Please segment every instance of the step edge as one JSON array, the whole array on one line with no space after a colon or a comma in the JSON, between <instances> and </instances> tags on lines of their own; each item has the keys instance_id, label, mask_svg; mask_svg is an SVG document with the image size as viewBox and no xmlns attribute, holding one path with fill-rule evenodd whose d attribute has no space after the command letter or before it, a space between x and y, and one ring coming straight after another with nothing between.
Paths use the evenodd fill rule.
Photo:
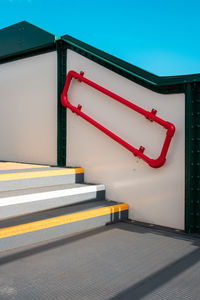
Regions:
<instances>
[{"instance_id":1,"label":"step edge","mask_svg":"<svg viewBox=\"0 0 200 300\"><path fill-rule=\"evenodd\" d=\"M0 207L6 207L19 204L19 205L27 203L31 203L36 201L47 200L55 198L65 197L70 196L96 192L105 190L105 186L103 185L90 185L92 186L85 185L87 186L79 187L75 187L67 189L58 190L54 191L42 192L29 194L13 196L8 197L0 198Z\"/></svg>"},{"instance_id":2,"label":"step edge","mask_svg":"<svg viewBox=\"0 0 200 300\"><path fill-rule=\"evenodd\" d=\"M0 240L4 238L21 235L27 233L36 231L50 228L55 227L66 224L74 223L85 220L95 218L100 216L112 214L123 211L128 211L129 206L125 203L120 203L115 205L88 210L64 215L64 216L55 217L33 222L25 223L21 225L18 225L4 228L0 229Z\"/></svg>"}]
</instances>

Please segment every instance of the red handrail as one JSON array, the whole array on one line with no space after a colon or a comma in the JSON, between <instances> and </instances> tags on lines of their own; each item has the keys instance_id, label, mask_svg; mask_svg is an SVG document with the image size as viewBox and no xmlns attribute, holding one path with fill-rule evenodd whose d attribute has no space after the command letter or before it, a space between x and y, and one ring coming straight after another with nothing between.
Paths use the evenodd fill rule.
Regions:
<instances>
[{"instance_id":1,"label":"red handrail","mask_svg":"<svg viewBox=\"0 0 200 300\"><path fill-rule=\"evenodd\" d=\"M68 72L66 81L63 92L61 96L61 101L63 106L69 108L72 112L77 114L100 130L123 146L135 155L139 157L149 164L152 168L158 168L164 165L171 140L174 134L175 130L175 126L171 123L164 120L156 116L157 111L153 108L151 112L147 111L140 107L130 102L114 93L91 81L84 77L84 73L82 72L78 73L72 70ZM96 121L85 114L81 111L82 107L80 104L76 107L71 104L68 99L68 95L67 95L72 78L76 79L98 90L104 94L112 98L146 117L148 120L153 121L157 123L167 129L166 136L160 155L157 159L153 159L145 155L144 152L145 148L141 146L138 150L132 146Z\"/></svg>"}]
</instances>

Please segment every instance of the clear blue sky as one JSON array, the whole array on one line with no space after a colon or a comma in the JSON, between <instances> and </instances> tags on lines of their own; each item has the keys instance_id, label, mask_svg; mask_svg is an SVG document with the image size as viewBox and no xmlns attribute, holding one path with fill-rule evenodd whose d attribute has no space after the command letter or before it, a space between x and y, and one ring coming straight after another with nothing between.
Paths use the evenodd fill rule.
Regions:
<instances>
[{"instance_id":1,"label":"clear blue sky","mask_svg":"<svg viewBox=\"0 0 200 300\"><path fill-rule=\"evenodd\" d=\"M0 0L0 29L23 20L28 21L46 30L59 36L68 34L131 63L158 75L174 75L196 73L200 73L200 0L194 0L109 0L54 0Z\"/></svg>"}]
</instances>

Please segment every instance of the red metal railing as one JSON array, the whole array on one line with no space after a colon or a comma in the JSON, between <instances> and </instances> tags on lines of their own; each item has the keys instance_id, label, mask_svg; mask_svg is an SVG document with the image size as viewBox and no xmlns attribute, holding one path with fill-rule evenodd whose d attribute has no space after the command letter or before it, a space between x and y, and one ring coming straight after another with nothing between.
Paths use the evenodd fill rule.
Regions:
<instances>
[{"instance_id":1,"label":"red metal railing","mask_svg":"<svg viewBox=\"0 0 200 300\"><path fill-rule=\"evenodd\" d=\"M80 72L80 74L72 70L68 72L68 73L64 89L61 98L62 105L69 108L72 112L77 114L100 130L123 146L135 155L142 159L149 164L152 168L158 168L165 164L167 154L170 144L170 143L175 131L175 126L171 123L164 120L156 116L157 111L153 108L151 112L145 110L110 91L84 77L84 72ZM71 104L68 99L68 95L67 95L72 78L76 79L96 89L106 95L112 98L130 108L146 117L148 120L153 121L164 127L167 131L166 132L166 137L160 154L157 159L153 159L145 155L144 152L145 148L142 146L138 149L135 148L96 121L85 114L81 111L82 107L80 104L76 107Z\"/></svg>"}]
</instances>

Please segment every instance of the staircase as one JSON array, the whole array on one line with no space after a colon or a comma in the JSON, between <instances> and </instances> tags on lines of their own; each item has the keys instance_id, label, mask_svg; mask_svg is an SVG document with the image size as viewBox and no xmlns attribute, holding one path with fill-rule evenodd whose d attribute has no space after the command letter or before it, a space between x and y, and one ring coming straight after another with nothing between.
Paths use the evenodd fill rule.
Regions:
<instances>
[{"instance_id":1,"label":"staircase","mask_svg":"<svg viewBox=\"0 0 200 300\"><path fill-rule=\"evenodd\" d=\"M44 241L100 226L128 219L128 204L105 200L105 186L100 184L97 185L84 183L84 170L81 168L63 168L37 165L13 163L2 162L0 165L0 251L16 248Z\"/></svg>"}]
</instances>

